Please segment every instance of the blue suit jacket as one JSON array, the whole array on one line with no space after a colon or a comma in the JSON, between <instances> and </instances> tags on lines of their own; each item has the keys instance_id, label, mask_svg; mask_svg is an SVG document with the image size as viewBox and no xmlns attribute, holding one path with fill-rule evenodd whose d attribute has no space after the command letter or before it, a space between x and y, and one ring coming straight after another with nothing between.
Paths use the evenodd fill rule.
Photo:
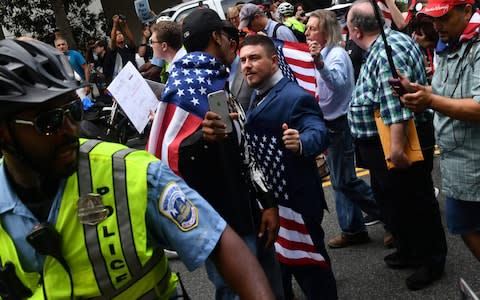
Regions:
<instances>
[{"instance_id":1,"label":"blue suit jacket","mask_svg":"<svg viewBox=\"0 0 480 300\"><path fill-rule=\"evenodd\" d=\"M304 215L314 216L321 212L326 206L321 179L318 172L314 158L328 147L327 129L323 119L323 115L315 98L294 83L283 77L271 90L262 102L256 107L250 107L247 116L247 121L245 127L248 142L252 149L258 164L265 174L277 200L280 205L287 206ZM299 156L286 149L282 141L283 131L282 127L283 123L299 131L302 145L302 152Z\"/></svg>"}]
</instances>

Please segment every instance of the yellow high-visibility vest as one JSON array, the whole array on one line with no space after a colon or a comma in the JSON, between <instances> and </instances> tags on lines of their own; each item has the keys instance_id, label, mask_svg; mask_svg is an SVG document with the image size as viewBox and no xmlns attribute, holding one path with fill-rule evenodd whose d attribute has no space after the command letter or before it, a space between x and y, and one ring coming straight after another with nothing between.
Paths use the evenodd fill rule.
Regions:
<instances>
[{"instance_id":1,"label":"yellow high-visibility vest","mask_svg":"<svg viewBox=\"0 0 480 300\"><path fill-rule=\"evenodd\" d=\"M147 231L145 217L147 206L147 167L156 158L144 151L137 151L121 145L93 140L81 140L78 170L68 178L62 198L55 227L62 237L61 250L72 276L75 298L90 299L169 299L175 290L178 277L170 272L167 259L162 249L153 249L147 245ZM44 293L48 299L69 299L71 291L67 272L56 259L47 256L44 264L42 281L40 274L25 272L22 268L13 241L0 225L0 242L2 246L1 261L3 265L9 261L15 265L16 273L19 278L34 294L30 299L44 299ZM101 194L102 201L109 211L108 218L95 225L85 225L80 223L77 214L77 199L90 193Z\"/></svg>"}]
</instances>

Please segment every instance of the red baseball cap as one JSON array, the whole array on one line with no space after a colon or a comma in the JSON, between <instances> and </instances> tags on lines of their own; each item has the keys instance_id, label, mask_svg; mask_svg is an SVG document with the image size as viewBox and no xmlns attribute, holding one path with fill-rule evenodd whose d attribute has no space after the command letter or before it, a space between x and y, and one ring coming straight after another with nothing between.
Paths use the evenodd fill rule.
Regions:
<instances>
[{"instance_id":1,"label":"red baseball cap","mask_svg":"<svg viewBox=\"0 0 480 300\"><path fill-rule=\"evenodd\" d=\"M467 4L471 4L472 6L475 2L475 0L428 0L424 7L423 7L419 13L419 14L423 14L427 15L431 17L440 17L446 14L454 7L458 5Z\"/></svg>"}]
</instances>

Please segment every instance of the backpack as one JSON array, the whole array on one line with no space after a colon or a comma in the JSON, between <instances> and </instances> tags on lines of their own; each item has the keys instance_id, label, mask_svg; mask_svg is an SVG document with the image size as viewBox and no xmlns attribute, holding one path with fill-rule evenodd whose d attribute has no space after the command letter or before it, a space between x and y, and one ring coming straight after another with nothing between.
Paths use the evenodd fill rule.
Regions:
<instances>
[{"instance_id":1,"label":"backpack","mask_svg":"<svg viewBox=\"0 0 480 300\"><path fill-rule=\"evenodd\" d=\"M280 26L284 26L290 29L293 33L299 42L304 43L306 43L306 37L304 33L300 31L293 27L293 23L291 26L287 26L281 23L277 23L274 28L272 38L276 39L277 33L277 31Z\"/></svg>"}]
</instances>

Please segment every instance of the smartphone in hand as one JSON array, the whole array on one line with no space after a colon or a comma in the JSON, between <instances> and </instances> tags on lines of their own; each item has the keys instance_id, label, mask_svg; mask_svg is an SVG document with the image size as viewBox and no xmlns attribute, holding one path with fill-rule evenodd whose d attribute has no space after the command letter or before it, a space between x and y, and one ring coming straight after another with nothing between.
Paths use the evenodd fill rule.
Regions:
<instances>
[{"instance_id":1,"label":"smartphone in hand","mask_svg":"<svg viewBox=\"0 0 480 300\"><path fill-rule=\"evenodd\" d=\"M391 86L395 91L398 95L399 96L401 96L408 92L406 90L404 87L401 82L399 78L389 78L388 81Z\"/></svg>"},{"instance_id":2,"label":"smartphone in hand","mask_svg":"<svg viewBox=\"0 0 480 300\"><path fill-rule=\"evenodd\" d=\"M228 102L228 94L223 90L213 92L207 95L208 98L210 111L217 113L221 118L226 125L225 133L231 133L233 129L232 125L232 121L229 115Z\"/></svg>"}]
</instances>

